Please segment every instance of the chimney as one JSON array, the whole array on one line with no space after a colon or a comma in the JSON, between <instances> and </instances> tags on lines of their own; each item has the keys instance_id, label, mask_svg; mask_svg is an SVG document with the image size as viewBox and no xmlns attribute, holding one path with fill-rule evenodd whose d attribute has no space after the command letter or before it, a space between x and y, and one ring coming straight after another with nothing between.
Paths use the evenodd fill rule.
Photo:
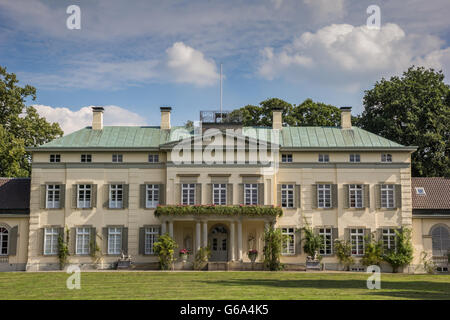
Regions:
<instances>
[{"instance_id":1,"label":"chimney","mask_svg":"<svg viewBox=\"0 0 450 320\"><path fill-rule=\"evenodd\" d=\"M95 130L102 130L103 128L103 116L104 108L102 107L92 107L93 113L92 129Z\"/></svg>"},{"instance_id":2,"label":"chimney","mask_svg":"<svg viewBox=\"0 0 450 320\"><path fill-rule=\"evenodd\" d=\"M350 129L352 128L351 117L351 107L349 106L345 106L347 107L342 107L340 108L341 112L341 128L344 129Z\"/></svg>"},{"instance_id":3,"label":"chimney","mask_svg":"<svg viewBox=\"0 0 450 320\"><path fill-rule=\"evenodd\" d=\"M161 121L160 128L163 129L171 129L170 120L171 107L162 107L160 108L161 112Z\"/></svg>"},{"instance_id":4,"label":"chimney","mask_svg":"<svg viewBox=\"0 0 450 320\"><path fill-rule=\"evenodd\" d=\"M273 113L273 129L276 129L281 130L282 128L282 108L276 107L275 107L272 109Z\"/></svg>"}]
</instances>

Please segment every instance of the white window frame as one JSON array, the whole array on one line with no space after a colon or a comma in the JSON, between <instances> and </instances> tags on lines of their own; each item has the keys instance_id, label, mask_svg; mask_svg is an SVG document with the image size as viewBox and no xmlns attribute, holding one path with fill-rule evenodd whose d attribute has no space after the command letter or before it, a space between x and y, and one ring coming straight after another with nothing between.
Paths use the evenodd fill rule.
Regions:
<instances>
[{"instance_id":1,"label":"white window frame","mask_svg":"<svg viewBox=\"0 0 450 320\"><path fill-rule=\"evenodd\" d=\"M80 162L81 161L83 163L91 163L92 161L92 154L81 154Z\"/></svg>"},{"instance_id":2,"label":"white window frame","mask_svg":"<svg viewBox=\"0 0 450 320\"><path fill-rule=\"evenodd\" d=\"M361 160L360 154L350 154L350 162L354 163L358 163L362 161Z\"/></svg>"},{"instance_id":3,"label":"white window frame","mask_svg":"<svg viewBox=\"0 0 450 320\"><path fill-rule=\"evenodd\" d=\"M109 255L117 255L121 254L122 250L122 228L118 227L109 227L108 230L108 249L107 251Z\"/></svg>"},{"instance_id":4,"label":"white window frame","mask_svg":"<svg viewBox=\"0 0 450 320\"><path fill-rule=\"evenodd\" d=\"M397 244L397 236L394 228L383 228L382 231L382 237L383 249L387 251L392 250L396 250Z\"/></svg>"},{"instance_id":5,"label":"white window frame","mask_svg":"<svg viewBox=\"0 0 450 320\"><path fill-rule=\"evenodd\" d=\"M364 206L364 186L361 184L350 184L349 186L348 184L349 191L348 189L349 203L349 208L363 208ZM352 204L352 197L354 197L354 204Z\"/></svg>"},{"instance_id":6,"label":"white window frame","mask_svg":"<svg viewBox=\"0 0 450 320\"><path fill-rule=\"evenodd\" d=\"M317 184L317 207L320 208L332 208L332 185L330 184Z\"/></svg>"},{"instance_id":7,"label":"white window frame","mask_svg":"<svg viewBox=\"0 0 450 320\"><path fill-rule=\"evenodd\" d=\"M76 230L76 237L75 254L78 255L89 255L90 251L90 241L91 231L89 227L77 227Z\"/></svg>"},{"instance_id":8,"label":"white window frame","mask_svg":"<svg viewBox=\"0 0 450 320\"><path fill-rule=\"evenodd\" d=\"M392 162L392 154L388 154L384 153L381 156L381 162L388 163Z\"/></svg>"},{"instance_id":9,"label":"white window frame","mask_svg":"<svg viewBox=\"0 0 450 320\"><path fill-rule=\"evenodd\" d=\"M50 154L49 161L51 163L57 163L61 162L61 155L59 154Z\"/></svg>"},{"instance_id":10,"label":"white window frame","mask_svg":"<svg viewBox=\"0 0 450 320\"><path fill-rule=\"evenodd\" d=\"M214 205L226 205L227 203L227 184L223 183L213 183L212 186L212 193L213 201L212 201Z\"/></svg>"},{"instance_id":11,"label":"white window frame","mask_svg":"<svg viewBox=\"0 0 450 320\"><path fill-rule=\"evenodd\" d=\"M123 189L124 189L122 184L110 184L109 189L109 208L114 209L122 209L123 207L123 195L124 197Z\"/></svg>"},{"instance_id":12,"label":"white window frame","mask_svg":"<svg viewBox=\"0 0 450 320\"><path fill-rule=\"evenodd\" d=\"M282 184L281 187L281 204L282 208L294 208L294 192L295 186L291 184Z\"/></svg>"},{"instance_id":13,"label":"white window frame","mask_svg":"<svg viewBox=\"0 0 450 320\"><path fill-rule=\"evenodd\" d=\"M244 184L244 204L247 205L258 205L258 196L259 198L258 191L258 184L254 183L248 183Z\"/></svg>"},{"instance_id":14,"label":"white window frame","mask_svg":"<svg viewBox=\"0 0 450 320\"><path fill-rule=\"evenodd\" d=\"M46 185L46 208L51 209L59 209L61 204L61 187L62 186L58 185L48 184L50 185Z\"/></svg>"},{"instance_id":15,"label":"white window frame","mask_svg":"<svg viewBox=\"0 0 450 320\"><path fill-rule=\"evenodd\" d=\"M92 185L88 184L81 184L77 185L77 208L82 208L80 209L87 208L91 208L92 196ZM80 199L82 195L84 200L80 200ZM86 198L90 198L87 201ZM86 196L89 195L89 197Z\"/></svg>"},{"instance_id":16,"label":"white window frame","mask_svg":"<svg viewBox=\"0 0 450 320\"><path fill-rule=\"evenodd\" d=\"M159 155L157 154L149 154L148 157L148 162L151 163L158 163L159 161Z\"/></svg>"},{"instance_id":17,"label":"white window frame","mask_svg":"<svg viewBox=\"0 0 450 320\"><path fill-rule=\"evenodd\" d=\"M182 183L181 188L181 204L184 205L195 205L196 194L196 184L194 183Z\"/></svg>"},{"instance_id":18,"label":"white window frame","mask_svg":"<svg viewBox=\"0 0 450 320\"><path fill-rule=\"evenodd\" d=\"M123 161L123 154L112 154L112 162L115 163L122 163Z\"/></svg>"},{"instance_id":19,"label":"white window frame","mask_svg":"<svg viewBox=\"0 0 450 320\"><path fill-rule=\"evenodd\" d=\"M281 155L282 159L282 163L292 163L293 161L293 155L291 154L283 154Z\"/></svg>"},{"instance_id":20,"label":"white window frame","mask_svg":"<svg viewBox=\"0 0 450 320\"><path fill-rule=\"evenodd\" d=\"M323 228L319 228L319 235L322 236L323 240L323 244L318 252L322 255L332 255L333 253L333 232L332 228L325 227Z\"/></svg>"},{"instance_id":21,"label":"white window frame","mask_svg":"<svg viewBox=\"0 0 450 320\"><path fill-rule=\"evenodd\" d=\"M147 227L145 228L144 237L144 254L147 255L152 255L154 254L153 245L158 240L160 232L160 227L154 226L156 227Z\"/></svg>"},{"instance_id":22,"label":"white window frame","mask_svg":"<svg viewBox=\"0 0 450 320\"><path fill-rule=\"evenodd\" d=\"M10 234L9 230L6 227L2 226L0 228L0 256L8 256L9 252L9 248ZM5 252L2 251L5 249ZM6 241L5 239L6 237ZM6 247L5 245L6 243Z\"/></svg>"},{"instance_id":23,"label":"white window frame","mask_svg":"<svg viewBox=\"0 0 450 320\"><path fill-rule=\"evenodd\" d=\"M295 249L296 244L295 237L295 228L293 227L282 227L281 230L283 235L287 235L289 237L288 238L282 247L282 255L295 255Z\"/></svg>"},{"instance_id":24,"label":"white window frame","mask_svg":"<svg viewBox=\"0 0 450 320\"><path fill-rule=\"evenodd\" d=\"M329 154L319 154L318 159L319 162L322 163L328 163L329 161Z\"/></svg>"},{"instance_id":25,"label":"white window frame","mask_svg":"<svg viewBox=\"0 0 450 320\"><path fill-rule=\"evenodd\" d=\"M380 202L381 208L383 208L390 209L395 208L395 185L389 184L382 184L380 187Z\"/></svg>"},{"instance_id":26,"label":"white window frame","mask_svg":"<svg viewBox=\"0 0 450 320\"><path fill-rule=\"evenodd\" d=\"M58 254L58 246L59 232L59 228L55 228L51 227L49 228L45 228L44 231L44 255L54 255Z\"/></svg>"},{"instance_id":27,"label":"white window frame","mask_svg":"<svg viewBox=\"0 0 450 320\"><path fill-rule=\"evenodd\" d=\"M352 228L350 229L350 233L351 251L353 256L360 256L364 255L365 249L364 229L362 228Z\"/></svg>"},{"instance_id":28,"label":"white window frame","mask_svg":"<svg viewBox=\"0 0 450 320\"><path fill-rule=\"evenodd\" d=\"M160 195L159 185L157 184L147 184L146 187L146 208L155 208L157 207L159 203Z\"/></svg>"}]
</instances>

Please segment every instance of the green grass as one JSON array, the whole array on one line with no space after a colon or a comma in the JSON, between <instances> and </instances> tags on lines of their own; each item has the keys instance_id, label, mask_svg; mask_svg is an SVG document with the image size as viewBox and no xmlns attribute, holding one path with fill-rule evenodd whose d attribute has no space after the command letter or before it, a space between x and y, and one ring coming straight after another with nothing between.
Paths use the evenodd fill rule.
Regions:
<instances>
[{"instance_id":1,"label":"green grass","mask_svg":"<svg viewBox=\"0 0 450 320\"><path fill-rule=\"evenodd\" d=\"M450 299L450 275L425 275L381 274L381 290L370 290L366 288L367 273L316 273L294 272L81 272L81 290L67 290L66 281L69 275L63 272L32 273L19 272L15 273L0 273L0 285L1 299L296 299L426 299Z\"/></svg>"}]
</instances>

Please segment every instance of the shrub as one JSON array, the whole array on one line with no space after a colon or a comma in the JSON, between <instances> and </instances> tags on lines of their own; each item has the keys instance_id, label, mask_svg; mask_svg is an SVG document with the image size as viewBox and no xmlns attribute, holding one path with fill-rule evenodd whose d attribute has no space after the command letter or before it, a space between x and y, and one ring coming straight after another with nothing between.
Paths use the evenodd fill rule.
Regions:
<instances>
[{"instance_id":1,"label":"shrub","mask_svg":"<svg viewBox=\"0 0 450 320\"><path fill-rule=\"evenodd\" d=\"M303 248L305 252L309 255L313 257L314 256L316 251L319 252L320 249L323 244L323 237L319 235L315 234L312 228L308 226L306 226L302 228L303 232L304 230L305 236L302 240L302 242L304 242Z\"/></svg>"},{"instance_id":2,"label":"shrub","mask_svg":"<svg viewBox=\"0 0 450 320\"><path fill-rule=\"evenodd\" d=\"M396 234L396 250L391 250L386 253L382 256L383 260L390 264L393 268L393 272L396 273L399 267L402 267L411 263L413 258L413 249L411 241L411 230L407 228L403 228L399 230L395 230Z\"/></svg>"},{"instance_id":3,"label":"shrub","mask_svg":"<svg viewBox=\"0 0 450 320\"><path fill-rule=\"evenodd\" d=\"M271 226L265 230L264 235L264 248L263 252L264 256L264 267L266 270L277 271L281 270L285 267L280 263L280 258L282 253L282 249L283 243L285 243L287 239L287 236L282 234L281 229L275 229Z\"/></svg>"},{"instance_id":4,"label":"shrub","mask_svg":"<svg viewBox=\"0 0 450 320\"><path fill-rule=\"evenodd\" d=\"M159 237L157 242L154 243L153 248L156 255L158 255L161 270L168 270L173 262L174 260L174 251L178 246L174 239L167 234L164 234Z\"/></svg>"},{"instance_id":5,"label":"shrub","mask_svg":"<svg viewBox=\"0 0 450 320\"><path fill-rule=\"evenodd\" d=\"M59 235L58 238L58 257L59 261L60 269L63 270L67 262L69 254L68 246L69 238L69 231L67 227L65 231L67 236L65 242L64 240L64 235Z\"/></svg>"},{"instance_id":6,"label":"shrub","mask_svg":"<svg viewBox=\"0 0 450 320\"><path fill-rule=\"evenodd\" d=\"M350 243L343 240L339 240L337 239L335 240L334 241L334 251L339 261L339 263L343 265L345 270L348 271L350 266L350 265L354 264L354 259L351 254L351 245Z\"/></svg>"},{"instance_id":7,"label":"shrub","mask_svg":"<svg viewBox=\"0 0 450 320\"><path fill-rule=\"evenodd\" d=\"M362 256L361 263L365 266L376 265L380 266L383 260L382 256L383 252L383 246L381 242L368 238L370 239L366 239L366 243L363 258Z\"/></svg>"},{"instance_id":8,"label":"shrub","mask_svg":"<svg viewBox=\"0 0 450 320\"><path fill-rule=\"evenodd\" d=\"M209 247L201 247L196 253L194 261L194 270L203 270L205 267L211 255L211 251Z\"/></svg>"}]
</instances>

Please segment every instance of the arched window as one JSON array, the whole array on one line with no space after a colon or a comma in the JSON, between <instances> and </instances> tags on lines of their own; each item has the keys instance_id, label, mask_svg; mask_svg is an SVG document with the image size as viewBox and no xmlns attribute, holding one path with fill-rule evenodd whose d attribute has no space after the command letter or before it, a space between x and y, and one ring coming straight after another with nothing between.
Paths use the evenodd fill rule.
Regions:
<instances>
[{"instance_id":1,"label":"arched window","mask_svg":"<svg viewBox=\"0 0 450 320\"><path fill-rule=\"evenodd\" d=\"M8 255L9 236L9 231L4 227L0 227L0 255Z\"/></svg>"},{"instance_id":2,"label":"arched window","mask_svg":"<svg viewBox=\"0 0 450 320\"><path fill-rule=\"evenodd\" d=\"M446 256L448 252L450 249L449 228L443 225L438 225L433 227L431 232L432 240L432 246L433 256Z\"/></svg>"}]
</instances>

